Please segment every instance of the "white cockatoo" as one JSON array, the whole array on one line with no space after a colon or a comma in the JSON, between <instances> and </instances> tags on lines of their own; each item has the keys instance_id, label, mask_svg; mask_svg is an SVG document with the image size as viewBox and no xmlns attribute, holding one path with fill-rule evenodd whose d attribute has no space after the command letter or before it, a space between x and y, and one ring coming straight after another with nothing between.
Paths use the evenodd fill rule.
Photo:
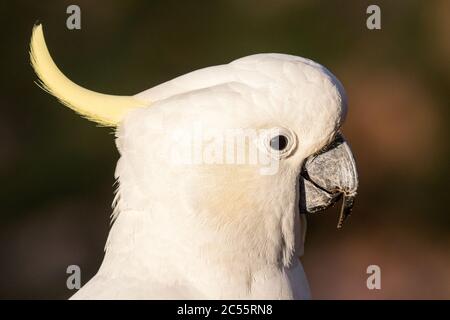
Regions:
<instances>
[{"instance_id":1,"label":"white cockatoo","mask_svg":"<svg viewBox=\"0 0 450 320\"><path fill-rule=\"evenodd\" d=\"M358 182L353 156L340 131L348 108L342 85L326 68L308 59L284 54L255 54L226 64L197 70L132 96L116 96L97 93L78 86L62 74L52 60L45 43L42 26L37 24L33 30L30 48L31 62L43 88L56 97L65 105L92 121L115 128L120 157L115 174L119 185L114 203L113 224L106 244L104 260L97 274L71 298L78 299L306 299L310 297L309 286L299 258L303 253L306 226L305 213L322 211L343 197L338 228L350 213Z\"/></svg>"}]
</instances>

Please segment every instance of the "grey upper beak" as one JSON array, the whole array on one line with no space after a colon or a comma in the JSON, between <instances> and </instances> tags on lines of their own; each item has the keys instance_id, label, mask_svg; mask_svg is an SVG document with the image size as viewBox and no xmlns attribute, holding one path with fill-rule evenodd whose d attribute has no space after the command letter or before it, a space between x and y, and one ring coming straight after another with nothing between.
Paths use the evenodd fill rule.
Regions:
<instances>
[{"instance_id":1,"label":"grey upper beak","mask_svg":"<svg viewBox=\"0 0 450 320\"><path fill-rule=\"evenodd\" d=\"M350 214L352 209L358 186L358 177L354 159L349 146L342 135L338 134L335 140L324 149L306 159L303 166L300 179L301 207L301 212L312 213L321 212L335 203L343 196L343 199L337 228L341 228L345 220Z\"/></svg>"}]
</instances>

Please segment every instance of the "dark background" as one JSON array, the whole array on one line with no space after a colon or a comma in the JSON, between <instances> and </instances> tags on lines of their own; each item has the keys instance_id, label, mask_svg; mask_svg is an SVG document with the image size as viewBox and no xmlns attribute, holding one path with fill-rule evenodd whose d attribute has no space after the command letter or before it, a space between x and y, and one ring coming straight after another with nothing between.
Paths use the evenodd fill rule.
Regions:
<instances>
[{"instance_id":1,"label":"dark background","mask_svg":"<svg viewBox=\"0 0 450 320\"><path fill-rule=\"evenodd\" d=\"M73 293L66 288L66 267L72 263L81 266L83 284L92 277L100 265L108 231L113 195L113 172L118 155L110 129L99 128L64 107L34 84L36 78L29 64L28 49L32 26L38 20L43 22L48 46L56 62L69 78L90 89L107 93L131 95L198 68L224 63L253 53L276 52L308 57L326 66L343 82L349 97L349 114L343 131L351 143L358 164L361 185L353 216L343 230L336 230L337 208L330 209L323 215L310 217L304 263L314 298L374 299L385 298L450 298L450 283L449 148L450 12L450 1L301 1L297 0L160 1L27 1L1 1L1 23L0 168L0 298L67 298ZM66 7L71 4L80 5L82 13L82 30L69 31L66 27ZM366 267L372 264L380 265L382 273L382 289L371 291L366 288ZM381 8L382 29L373 31L366 29L366 9L369 4L378 4Z\"/></svg>"}]
</instances>

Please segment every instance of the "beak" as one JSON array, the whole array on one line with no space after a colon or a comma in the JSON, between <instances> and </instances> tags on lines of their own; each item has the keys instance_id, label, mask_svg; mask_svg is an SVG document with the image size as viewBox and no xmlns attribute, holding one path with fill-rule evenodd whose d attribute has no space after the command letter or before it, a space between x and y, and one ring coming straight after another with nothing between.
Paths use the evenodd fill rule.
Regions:
<instances>
[{"instance_id":1,"label":"beak","mask_svg":"<svg viewBox=\"0 0 450 320\"><path fill-rule=\"evenodd\" d=\"M345 220L351 213L357 192L358 184L358 177L356 169L355 161L349 146L342 135L338 134L335 140L318 153L311 156L305 160L300 177L300 188L301 198L300 209L301 213L316 213L321 212L334 204L341 198L343 198L337 228L341 228Z\"/></svg>"}]
</instances>

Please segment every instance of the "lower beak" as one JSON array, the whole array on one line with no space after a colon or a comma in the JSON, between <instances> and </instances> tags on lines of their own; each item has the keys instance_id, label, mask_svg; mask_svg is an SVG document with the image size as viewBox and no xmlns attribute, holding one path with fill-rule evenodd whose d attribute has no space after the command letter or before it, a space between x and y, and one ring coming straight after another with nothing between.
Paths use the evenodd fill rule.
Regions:
<instances>
[{"instance_id":1,"label":"lower beak","mask_svg":"<svg viewBox=\"0 0 450 320\"><path fill-rule=\"evenodd\" d=\"M345 220L351 213L357 192L358 184L358 177L354 159L349 146L342 135L340 133L333 142L320 152L311 156L305 160L302 170L300 180L300 184L301 200L300 209L302 213L314 213L321 212L334 204L341 198L343 198L337 228L341 228Z\"/></svg>"}]
</instances>

